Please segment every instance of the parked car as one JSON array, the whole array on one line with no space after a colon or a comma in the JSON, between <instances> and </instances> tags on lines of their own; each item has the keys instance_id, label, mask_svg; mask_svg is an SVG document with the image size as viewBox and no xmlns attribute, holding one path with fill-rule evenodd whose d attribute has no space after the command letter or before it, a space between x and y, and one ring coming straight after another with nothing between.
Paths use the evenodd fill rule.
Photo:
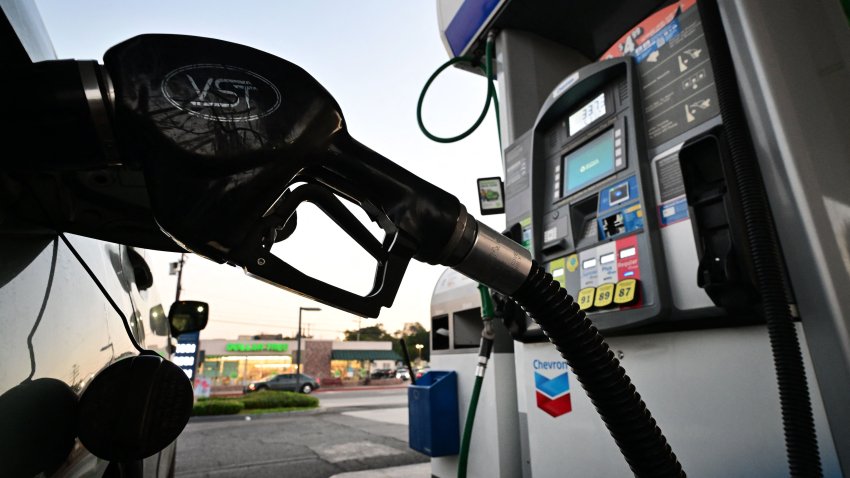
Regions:
<instances>
[{"instance_id":1,"label":"parked car","mask_svg":"<svg viewBox=\"0 0 850 478\"><path fill-rule=\"evenodd\" d=\"M379 379L394 378L396 373L395 374L395 370L389 369L377 369L370 374L370 378L375 379Z\"/></svg>"},{"instance_id":2,"label":"parked car","mask_svg":"<svg viewBox=\"0 0 850 478\"><path fill-rule=\"evenodd\" d=\"M410 372L406 367L402 367L397 369L395 375L396 378L400 378L404 381L406 381L410 380Z\"/></svg>"},{"instance_id":3,"label":"parked car","mask_svg":"<svg viewBox=\"0 0 850 478\"><path fill-rule=\"evenodd\" d=\"M252 382L244 389L246 393L263 390L296 391L307 394L321 387L317 380L311 376L304 374L300 374L300 378L295 374L281 374L270 376L258 381Z\"/></svg>"}]
</instances>

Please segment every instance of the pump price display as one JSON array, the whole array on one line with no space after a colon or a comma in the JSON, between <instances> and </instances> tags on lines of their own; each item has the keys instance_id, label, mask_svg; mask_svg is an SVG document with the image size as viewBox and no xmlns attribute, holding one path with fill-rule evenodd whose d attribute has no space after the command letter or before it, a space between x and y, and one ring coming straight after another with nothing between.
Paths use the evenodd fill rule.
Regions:
<instances>
[{"instance_id":1,"label":"pump price display","mask_svg":"<svg viewBox=\"0 0 850 478\"><path fill-rule=\"evenodd\" d=\"M605 106L605 98L604 93L595 98L569 117L569 134L573 135L592 123L596 120L605 115L606 111Z\"/></svg>"}]
</instances>

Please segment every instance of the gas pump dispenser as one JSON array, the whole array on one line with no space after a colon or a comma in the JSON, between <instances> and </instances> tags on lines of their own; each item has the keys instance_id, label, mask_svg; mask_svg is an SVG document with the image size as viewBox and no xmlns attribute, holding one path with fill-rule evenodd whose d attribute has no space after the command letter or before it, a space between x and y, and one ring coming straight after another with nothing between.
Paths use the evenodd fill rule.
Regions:
<instances>
[{"instance_id":1,"label":"gas pump dispenser","mask_svg":"<svg viewBox=\"0 0 850 478\"><path fill-rule=\"evenodd\" d=\"M655 202L645 191L651 191L652 187L642 132L643 112L640 107L636 77L631 57L593 63L579 70L563 82L544 105L534 129L533 143L534 159L530 173L540 178L535 182L539 189L532 197L534 215L532 221L542 225L542 237L535 237L541 260L565 287L576 292L576 300L580 307L596 317L597 327L608 330L627 328L669 313L670 304L669 291L656 217L646 211L653 211Z\"/></svg>"},{"instance_id":2,"label":"gas pump dispenser","mask_svg":"<svg viewBox=\"0 0 850 478\"><path fill-rule=\"evenodd\" d=\"M584 1L553 5L524 1L479 2L437 1L443 41L451 57L484 55L486 43L493 42L499 93L505 191L506 235L531 251L534 258L567 290L605 336L641 387L675 449L690 476L784 476L790 463L792 476L841 476L833 438L837 421L828 420L804 341L801 353L792 330L804 331L780 247L762 180L763 150L757 160L746 109L736 84L741 83L730 50L728 15L737 8L724 2L690 0L613 2L604 6ZM518 308L503 318L514 338L522 476L626 476L630 470L609 459L612 445L570 368L546 343L548 335ZM818 450L823 468L800 468L798 460L817 459ZM458 372L461 381L471 380L470 365ZM559 440L569 440L568 450L552 449ZM795 373L794 393L784 388ZM800 365L787 368L796 355ZM749 46L738 38L737 49Z\"/></svg>"}]
</instances>

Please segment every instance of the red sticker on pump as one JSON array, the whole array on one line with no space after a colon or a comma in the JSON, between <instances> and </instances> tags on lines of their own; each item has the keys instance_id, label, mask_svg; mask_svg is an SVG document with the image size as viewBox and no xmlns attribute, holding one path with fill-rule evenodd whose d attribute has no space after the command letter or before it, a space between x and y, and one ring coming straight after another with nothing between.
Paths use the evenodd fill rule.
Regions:
<instances>
[{"instance_id":1,"label":"red sticker on pump","mask_svg":"<svg viewBox=\"0 0 850 478\"><path fill-rule=\"evenodd\" d=\"M639 256L638 240L636 235L632 235L616 241L617 267L618 277L618 281L626 279L633 279L637 280L638 287L641 287L640 279ZM642 306L642 294L639 294L637 302L629 306L622 306L621 309L637 308Z\"/></svg>"},{"instance_id":2,"label":"red sticker on pump","mask_svg":"<svg viewBox=\"0 0 850 478\"><path fill-rule=\"evenodd\" d=\"M692 7L696 4L696 0L681 0L674 4L664 8L656 12L645 19L622 37L604 53L600 57L601 60L617 57L621 57L625 54L632 54L639 48L671 22L676 16Z\"/></svg>"}]
</instances>

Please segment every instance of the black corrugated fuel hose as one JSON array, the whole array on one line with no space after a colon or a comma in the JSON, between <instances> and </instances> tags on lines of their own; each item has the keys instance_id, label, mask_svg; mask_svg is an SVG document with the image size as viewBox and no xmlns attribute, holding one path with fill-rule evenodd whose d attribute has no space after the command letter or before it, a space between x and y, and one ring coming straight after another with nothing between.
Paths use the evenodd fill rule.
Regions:
<instances>
[{"instance_id":1,"label":"black corrugated fuel hose","mask_svg":"<svg viewBox=\"0 0 850 478\"><path fill-rule=\"evenodd\" d=\"M636 389L601 335L570 295L538 264L534 261L528 280L511 296L542 329L567 362L596 408L636 477L684 477L685 473L668 443Z\"/></svg>"},{"instance_id":2,"label":"black corrugated fuel hose","mask_svg":"<svg viewBox=\"0 0 850 478\"><path fill-rule=\"evenodd\" d=\"M735 177L736 191L740 198L740 206L744 219L745 231L753 264L754 280L760 295L763 314L767 327L777 379L787 458L791 477L806 477L823 476L809 393L800 345L787 300L783 264L769 206L744 115L733 63L716 2L705 1L699 3L701 17L705 26L705 35L714 69L724 134L729 147L730 161Z\"/></svg>"}]
</instances>

